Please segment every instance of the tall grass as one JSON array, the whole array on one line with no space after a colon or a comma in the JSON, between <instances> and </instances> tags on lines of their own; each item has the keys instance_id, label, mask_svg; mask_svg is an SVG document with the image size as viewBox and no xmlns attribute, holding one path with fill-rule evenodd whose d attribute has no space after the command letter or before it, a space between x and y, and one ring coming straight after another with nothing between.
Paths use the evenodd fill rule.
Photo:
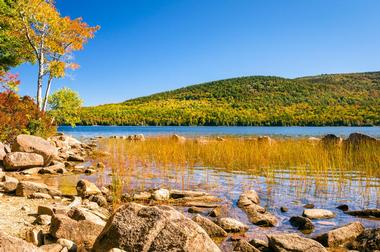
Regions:
<instances>
[{"instance_id":1,"label":"tall grass","mask_svg":"<svg viewBox=\"0 0 380 252\"><path fill-rule=\"evenodd\" d=\"M306 139L277 139L270 142L258 140L254 138L232 137L226 137L224 141L219 141L215 138L208 138L188 139L184 141L163 136L164 137L151 137L142 142L135 142L119 139L104 139L101 143L102 148L112 154L103 161L112 168L113 180L118 196L124 189L132 189L137 186L144 190L144 184L135 185L133 180L137 178L152 179L159 178L161 182L181 174L179 183L184 187L190 182L185 179L196 168L202 167L205 171L205 175L207 180L207 168L217 169L222 172L237 173L244 173L257 176L263 176L269 184L274 181L275 176L287 174L289 179L310 178L315 182L315 188L322 190L326 186L328 179L335 178L337 187L341 186L340 182L354 179L370 183L372 178L380 178L380 147L379 143L356 146L345 144L334 144L328 145Z\"/></svg>"}]
</instances>

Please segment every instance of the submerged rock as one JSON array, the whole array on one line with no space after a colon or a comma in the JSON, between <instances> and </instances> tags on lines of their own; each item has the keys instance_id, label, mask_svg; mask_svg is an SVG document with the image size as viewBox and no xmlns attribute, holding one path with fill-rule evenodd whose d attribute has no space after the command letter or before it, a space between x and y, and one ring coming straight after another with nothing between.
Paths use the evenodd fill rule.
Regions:
<instances>
[{"instance_id":1,"label":"submerged rock","mask_svg":"<svg viewBox=\"0 0 380 252\"><path fill-rule=\"evenodd\" d=\"M319 243L318 242L311 239L302 237L297 234L271 234L273 235L268 235L269 247L275 251L282 252L302 252L306 251L311 252L327 252L327 250Z\"/></svg>"},{"instance_id":2,"label":"submerged rock","mask_svg":"<svg viewBox=\"0 0 380 252\"><path fill-rule=\"evenodd\" d=\"M35 153L17 152L7 153L3 161L5 170L10 171L14 171L21 170L29 168L43 166L44 164L44 160L43 156L40 155Z\"/></svg>"},{"instance_id":3,"label":"submerged rock","mask_svg":"<svg viewBox=\"0 0 380 252\"><path fill-rule=\"evenodd\" d=\"M343 205L340 205L336 208L343 211L348 211L349 210L349 206L345 204L341 204Z\"/></svg>"},{"instance_id":4,"label":"submerged rock","mask_svg":"<svg viewBox=\"0 0 380 252\"><path fill-rule=\"evenodd\" d=\"M333 211L322 209L305 209L303 213L303 216L308 218L311 219L324 219L333 218L335 217L335 213L331 212Z\"/></svg>"},{"instance_id":5,"label":"submerged rock","mask_svg":"<svg viewBox=\"0 0 380 252\"><path fill-rule=\"evenodd\" d=\"M159 206L147 207L134 203L130 203L122 206L114 213L108 221L104 229L97 239L93 247L93 251L109 251L110 249L117 248L127 251L195 251L193 252L221 251L203 229L194 222L183 215L170 206Z\"/></svg>"},{"instance_id":6,"label":"submerged rock","mask_svg":"<svg viewBox=\"0 0 380 252\"><path fill-rule=\"evenodd\" d=\"M189 197L195 197L208 196L209 194L205 192L196 191L184 190L179 190L174 189L170 190L170 197L174 199Z\"/></svg>"},{"instance_id":7,"label":"submerged rock","mask_svg":"<svg viewBox=\"0 0 380 252\"><path fill-rule=\"evenodd\" d=\"M349 215L360 217L375 218L380 218L380 209L364 209L364 210L346 211L345 213Z\"/></svg>"},{"instance_id":8,"label":"submerged rock","mask_svg":"<svg viewBox=\"0 0 380 252\"><path fill-rule=\"evenodd\" d=\"M364 230L364 226L359 222L354 222L344 226L334 229L326 233L320 235L315 238L315 239L323 245L327 247L337 247L351 241L354 241Z\"/></svg>"},{"instance_id":9,"label":"submerged rock","mask_svg":"<svg viewBox=\"0 0 380 252\"><path fill-rule=\"evenodd\" d=\"M212 221L198 214L191 219L195 222L205 230L210 237L223 237L227 236L227 232L217 225Z\"/></svg>"}]
</instances>

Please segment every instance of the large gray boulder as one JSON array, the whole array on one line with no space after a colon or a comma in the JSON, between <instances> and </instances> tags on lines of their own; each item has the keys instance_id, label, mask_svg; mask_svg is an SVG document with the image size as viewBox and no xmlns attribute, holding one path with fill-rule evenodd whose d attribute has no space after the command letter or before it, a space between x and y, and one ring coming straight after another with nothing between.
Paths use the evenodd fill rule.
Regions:
<instances>
[{"instance_id":1,"label":"large gray boulder","mask_svg":"<svg viewBox=\"0 0 380 252\"><path fill-rule=\"evenodd\" d=\"M32 244L25 241L19 238L11 236L1 231L0 232L0 251L3 252L37 252L38 248Z\"/></svg>"},{"instance_id":2,"label":"large gray boulder","mask_svg":"<svg viewBox=\"0 0 380 252\"><path fill-rule=\"evenodd\" d=\"M365 229L363 225L359 222L354 222L344 226L331 230L328 232L320 235L315 238L315 239L323 245L327 247L337 247L344 244L348 242L354 241L364 230Z\"/></svg>"},{"instance_id":3,"label":"large gray boulder","mask_svg":"<svg viewBox=\"0 0 380 252\"><path fill-rule=\"evenodd\" d=\"M7 153L3 161L5 170L10 171L14 171L21 170L34 167L43 166L44 164L44 160L42 156L38 154L33 153L17 152Z\"/></svg>"},{"instance_id":4,"label":"large gray boulder","mask_svg":"<svg viewBox=\"0 0 380 252\"><path fill-rule=\"evenodd\" d=\"M48 141L40 137L29 135L18 135L12 147L12 151L15 151L33 153L40 154L44 159L44 164L45 166L50 164L52 160L56 158L58 156L58 152L57 148Z\"/></svg>"},{"instance_id":5,"label":"large gray boulder","mask_svg":"<svg viewBox=\"0 0 380 252\"><path fill-rule=\"evenodd\" d=\"M318 242L311 239L302 237L297 234L271 234L273 235L268 235L269 247L275 251L278 252L302 252L306 251L311 252L327 252L327 250L319 243Z\"/></svg>"},{"instance_id":6,"label":"large gray boulder","mask_svg":"<svg viewBox=\"0 0 380 252\"><path fill-rule=\"evenodd\" d=\"M355 241L352 242L349 247L350 249L359 251L366 252L380 251L380 228L376 228L374 229L367 229L358 236Z\"/></svg>"},{"instance_id":7,"label":"large gray boulder","mask_svg":"<svg viewBox=\"0 0 380 252\"><path fill-rule=\"evenodd\" d=\"M127 251L184 251L194 252L221 251L203 229L194 222L177 211L173 208L168 206L157 206L147 207L134 203L130 203L122 206L111 216L102 232L97 238L93 247L93 251L97 252L104 251L108 251L115 247Z\"/></svg>"}]
</instances>

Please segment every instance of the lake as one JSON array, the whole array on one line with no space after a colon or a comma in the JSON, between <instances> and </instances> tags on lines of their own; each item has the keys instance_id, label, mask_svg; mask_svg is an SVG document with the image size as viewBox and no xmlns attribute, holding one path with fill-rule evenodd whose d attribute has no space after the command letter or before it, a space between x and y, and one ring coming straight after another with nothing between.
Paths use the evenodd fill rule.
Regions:
<instances>
[{"instance_id":1,"label":"lake","mask_svg":"<svg viewBox=\"0 0 380 252\"><path fill-rule=\"evenodd\" d=\"M198 126L191 127L185 126L78 126L74 128L67 126L61 126L58 130L67 134L73 135L75 137L113 136L114 135L119 136L126 135L139 134L141 133L148 136L155 135L159 135L178 134L188 136L200 136L223 135L261 135L294 137L321 136L328 134L334 134L343 137L347 137L350 133L357 132L380 138L380 127L230 127L222 126L218 127Z\"/></svg>"}]
</instances>

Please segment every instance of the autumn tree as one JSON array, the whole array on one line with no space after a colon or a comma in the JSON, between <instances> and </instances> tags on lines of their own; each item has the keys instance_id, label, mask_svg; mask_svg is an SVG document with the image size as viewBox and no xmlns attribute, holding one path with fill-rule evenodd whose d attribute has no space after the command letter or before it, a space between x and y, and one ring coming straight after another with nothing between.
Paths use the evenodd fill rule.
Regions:
<instances>
[{"instance_id":1,"label":"autumn tree","mask_svg":"<svg viewBox=\"0 0 380 252\"><path fill-rule=\"evenodd\" d=\"M0 18L0 23L9 27L4 35L15 40L23 46L19 49L18 53L25 56L24 58L29 62L38 64L37 85L37 92L36 99L38 107L45 112L53 79L64 77L67 69L75 69L79 66L72 61L72 53L82 49L84 44L90 39L94 37L94 33L99 29L99 26L91 27L80 18L72 19L66 16L62 17L56 8L53 0L0 0L7 2L10 7L10 11L8 15L2 15ZM42 95L44 85L46 89L44 99Z\"/></svg>"}]
</instances>

